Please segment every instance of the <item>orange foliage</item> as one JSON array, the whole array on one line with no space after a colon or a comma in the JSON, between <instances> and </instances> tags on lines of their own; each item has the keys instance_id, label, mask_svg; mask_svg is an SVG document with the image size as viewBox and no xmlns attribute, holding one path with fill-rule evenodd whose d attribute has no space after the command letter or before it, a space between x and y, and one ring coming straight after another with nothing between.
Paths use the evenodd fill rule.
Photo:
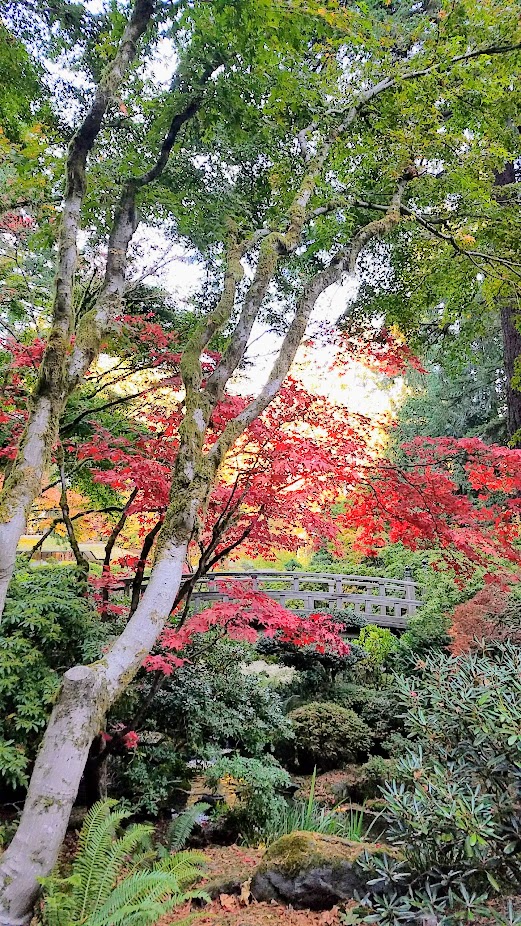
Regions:
<instances>
[{"instance_id":1,"label":"orange foliage","mask_svg":"<svg viewBox=\"0 0 521 926\"><path fill-rule=\"evenodd\" d=\"M455 656L481 647L484 642L500 642L507 639L521 641L521 628L517 630L504 620L509 604L509 594L515 581L512 577L497 577L492 579L474 597L456 607L452 617L452 625L449 631L452 641L450 649Z\"/></svg>"}]
</instances>

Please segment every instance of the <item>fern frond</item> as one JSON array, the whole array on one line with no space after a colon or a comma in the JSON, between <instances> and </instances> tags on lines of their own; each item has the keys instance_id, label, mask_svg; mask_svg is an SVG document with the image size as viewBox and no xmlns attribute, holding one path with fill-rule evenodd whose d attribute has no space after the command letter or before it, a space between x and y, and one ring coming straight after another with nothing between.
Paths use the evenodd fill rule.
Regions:
<instances>
[{"instance_id":1,"label":"fern frond","mask_svg":"<svg viewBox=\"0 0 521 926\"><path fill-rule=\"evenodd\" d=\"M121 837L112 844L104 874L100 872L100 877L97 884L97 889L94 897L94 892L87 912L95 911L107 900L114 884L118 878L127 859L150 834L153 828L144 824L139 824L129 828Z\"/></svg>"},{"instance_id":2,"label":"fern frond","mask_svg":"<svg viewBox=\"0 0 521 926\"><path fill-rule=\"evenodd\" d=\"M180 902L184 902L184 896L180 890L176 876L168 872L160 871L150 871L146 872L138 872L126 878L115 887L107 900L98 911L87 919L85 926L115 926L119 923L135 922L130 917L138 913L144 922L154 923L153 917L160 915ZM152 916L151 920L146 918Z\"/></svg>"},{"instance_id":3,"label":"fern frond","mask_svg":"<svg viewBox=\"0 0 521 926\"><path fill-rule=\"evenodd\" d=\"M99 889L100 882L105 881L111 860L111 853L115 833L121 822L129 816L129 812L124 810L111 810L115 805L115 801L109 800L96 803L87 816L80 834L79 851L73 866L73 874L79 876L80 882L73 895L77 906L77 916L80 921L96 908L93 905ZM111 878L114 880L114 871Z\"/></svg>"},{"instance_id":4,"label":"fern frond","mask_svg":"<svg viewBox=\"0 0 521 926\"><path fill-rule=\"evenodd\" d=\"M49 896L46 900L45 907L43 913L43 921L44 926L72 926L73 921L72 917L74 914L74 905L71 897L61 892Z\"/></svg>"},{"instance_id":5,"label":"fern frond","mask_svg":"<svg viewBox=\"0 0 521 926\"><path fill-rule=\"evenodd\" d=\"M170 851L176 852L184 847L193 830L198 818L208 810L210 805L203 803L196 803L175 818L170 825L167 832L167 846Z\"/></svg>"},{"instance_id":6,"label":"fern frond","mask_svg":"<svg viewBox=\"0 0 521 926\"><path fill-rule=\"evenodd\" d=\"M78 839L78 853L82 853L87 843L91 841L99 825L109 816L112 807L116 807L117 803L114 799L109 799L96 802L90 809L86 815Z\"/></svg>"},{"instance_id":7,"label":"fern frond","mask_svg":"<svg viewBox=\"0 0 521 926\"><path fill-rule=\"evenodd\" d=\"M170 872L177 878L180 888L183 889L197 880L201 877L202 873L201 869L205 864L207 860L204 854L195 850L186 850L164 858L155 866L155 870L161 870Z\"/></svg>"},{"instance_id":8,"label":"fern frond","mask_svg":"<svg viewBox=\"0 0 521 926\"><path fill-rule=\"evenodd\" d=\"M43 913L43 926L153 926L162 915L176 906L196 897L208 899L203 891L184 891L200 877L205 855L196 851L184 851L164 858L146 870L136 868L142 857L136 859L136 849L150 838L152 827L144 825L131 826L117 839L115 835L118 826L129 814L124 811L113 811L114 801L107 801L96 804L87 816L80 838L80 850L73 865L72 875L64 879L55 874L41 880L45 899Z\"/></svg>"}]
</instances>

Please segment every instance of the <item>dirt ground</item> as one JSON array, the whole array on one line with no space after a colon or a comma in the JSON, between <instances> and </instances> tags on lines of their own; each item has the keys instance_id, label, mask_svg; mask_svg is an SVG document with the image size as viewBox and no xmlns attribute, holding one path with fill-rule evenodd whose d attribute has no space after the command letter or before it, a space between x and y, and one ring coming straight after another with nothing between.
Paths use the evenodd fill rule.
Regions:
<instances>
[{"instance_id":1,"label":"dirt ground","mask_svg":"<svg viewBox=\"0 0 521 926\"><path fill-rule=\"evenodd\" d=\"M207 857L208 868L205 879L198 886L203 888L217 878L232 872L239 872L244 878L244 885L241 896L222 893L210 904L202 908L188 904L171 914L164 916L156 926L172 926L183 921L190 913L198 913L193 923L199 926L276 926L283 923L287 926L341 926L337 910L321 912L296 911L291 908L275 904L257 903L250 897L247 883L262 855L262 851L238 846L220 847L215 846L204 850Z\"/></svg>"},{"instance_id":2,"label":"dirt ground","mask_svg":"<svg viewBox=\"0 0 521 926\"><path fill-rule=\"evenodd\" d=\"M340 926L339 910L335 908L329 911L319 912L296 910L283 905L254 902L249 892L248 881L262 856L262 850L254 849L233 845L228 847L212 846L204 850L207 860L206 876L199 886L203 889L220 878L227 877L232 873L239 876L243 885L241 896L235 894L221 893L209 904L205 906L187 904L173 913L162 917L156 926L174 926L183 922L190 914L194 915L193 926L280 926ZM493 926L496 922L494 917L476 917L475 926ZM506 914L506 902L503 900L490 903L491 908ZM512 897L513 910L521 911L521 897Z\"/></svg>"}]
</instances>

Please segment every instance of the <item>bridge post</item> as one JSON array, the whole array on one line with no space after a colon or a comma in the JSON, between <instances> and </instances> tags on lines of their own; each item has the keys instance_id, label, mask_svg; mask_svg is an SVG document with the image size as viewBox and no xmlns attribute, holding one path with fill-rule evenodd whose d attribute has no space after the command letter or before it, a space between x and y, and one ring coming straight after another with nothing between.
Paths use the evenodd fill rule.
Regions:
<instances>
[{"instance_id":1,"label":"bridge post","mask_svg":"<svg viewBox=\"0 0 521 926\"><path fill-rule=\"evenodd\" d=\"M405 590L405 598L408 604L408 615L410 616L415 615L419 604L416 594L416 585L414 581L410 567L406 567L404 572Z\"/></svg>"}]
</instances>

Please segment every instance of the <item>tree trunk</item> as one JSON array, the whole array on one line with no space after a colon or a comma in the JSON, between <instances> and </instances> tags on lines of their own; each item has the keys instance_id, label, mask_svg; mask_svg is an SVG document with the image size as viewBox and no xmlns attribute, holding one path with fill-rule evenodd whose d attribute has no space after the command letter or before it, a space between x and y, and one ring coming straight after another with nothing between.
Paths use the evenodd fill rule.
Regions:
<instances>
[{"instance_id":1,"label":"tree trunk","mask_svg":"<svg viewBox=\"0 0 521 926\"><path fill-rule=\"evenodd\" d=\"M39 493L50 450L57 436L57 431L61 409L56 409L56 402L46 393L34 397L29 419L16 461L4 485L1 496L0 517L0 616L3 611L10 580L14 569L18 544L25 529L29 512L34 500Z\"/></svg>"},{"instance_id":2,"label":"tree trunk","mask_svg":"<svg viewBox=\"0 0 521 926\"><path fill-rule=\"evenodd\" d=\"M96 801L107 799L107 757L103 758L105 747L102 737L99 733L93 741L89 753L84 771L82 785L80 788L80 798L79 802L90 808Z\"/></svg>"},{"instance_id":3,"label":"tree trunk","mask_svg":"<svg viewBox=\"0 0 521 926\"><path fill-rule=\"evenodd\" d=\"M521 334L516 325L516 317L519 313L514 309L514 297L506 297L500 296L500 312L503 347L503 364L506 380L506 390L505 394L507 410L506 416L508 436L511 440L521 427L521 392L512 386L512 380L516 370L516 360L521 357ZM503 187L512 185L518 182L518 175L514 162L508 162L502 172L497 172L495 176L495 187ZM498 192L495 197L499 203L505 202L505 195Z\"/></svg>"},{"instance_id":4,"label":"tree trunk","mask_svg":"<svg viewBox=\"0 0 521 926\"><path fill-rule=\"evenodd\" d=\"M93 737L99 729L106 704L106 689L103 672L100 668L77 666L65 674L61 693L52 714L42 745L38 754L20 824L10 845L2 857L0 869L0 926L18 926L29 921L30 913L38 893L38 878L49 874L54 865L64 838L71 810L77 794L81 777Z\"/></svg>"},{"instance_id":5,"label":"tree trunk","mask_svg":"<svg viewBox=\"0 0 521 926\"><path fill-rule=\"evenodd\" d=\"M508 436L511 440L521 428L521 392L511 384L516 370L516 362L521 356L521 334L516 325L519 315L510 300L502 301L500 308L503 345L503 360L506 383L507 427Z\"/></svg>"},{"instance_id":6,"label":"tree trunk","mask_svg":"<svg viewBox=\"0 0 521 926\"><path fill-rule=\"evenodd\" d=\"M40 368L38 379L29 404L27 423L18 453L0 495L0 616L3 612L8 587L14 568L18 543L25 529L30 508L40 491L42 478L58 433L59 422L69 394L86 371L88 364L79 367L74 353L70 359L71 336L74 332L74 280L78 257L78 235L82 205L86 186L85 171L88 157L100 132L105 114L136 54L138 42L146 31L154 11L154 0L134 0L130 17L124 29L115 55L106 68L96 89L91 106L69 144L66 165L66 186L61 217L51 329ZM81 325L76 334L81 341ZM90 361L96 352L91 350ZM123 263L119 255L116 262Z\"/></svg>"},{"instance_id":7,"label":"tree trunk","mask_svg":"<svg viewBox=\"0 0 521 926\"><path fill-rule=\"evenodd\" d=\"M100 730L107 710L125 689L156 642L171 612L182 578L182 570L187 548L187 540L167 539L161 549L149 582L134 615L104 658L92 666L78 666L66 672L60 694L52 714L36 761L19 827L10 845L0 860L0 926L20 926L29 922L32 909L39 892L38 878L48 875L56 863L93 740ZM191 533L200 497L187 501L187 506L181 514L182 526L187 538Z\"/></svg>"}]
</instances>

